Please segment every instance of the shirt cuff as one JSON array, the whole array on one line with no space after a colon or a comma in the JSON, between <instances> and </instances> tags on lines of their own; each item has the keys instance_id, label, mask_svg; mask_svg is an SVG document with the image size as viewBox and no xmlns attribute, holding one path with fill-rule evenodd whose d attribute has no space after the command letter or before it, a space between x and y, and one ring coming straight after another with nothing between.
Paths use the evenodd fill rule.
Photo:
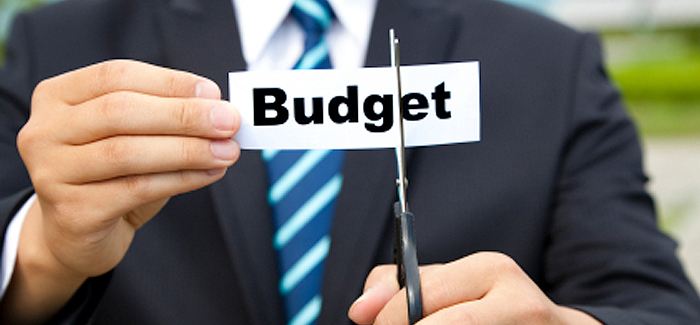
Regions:
<instances>
[{"instance_id":1,"label":"shirt cuff","mask_svg":"<svg viewBox=\"0 0 700 325\"><path fill-rule=\"evenodd\" d=\"M36 199L36 193L27 200L21 208L14 216L9 224L5 234L5 239L2 248L1 262L0 279L2 286L0 293L0 300L3 297L12 277L17 256L18 245L20 239L20 235L23 223L28 213L29 209Z\"/></svg>"}]
</instances>

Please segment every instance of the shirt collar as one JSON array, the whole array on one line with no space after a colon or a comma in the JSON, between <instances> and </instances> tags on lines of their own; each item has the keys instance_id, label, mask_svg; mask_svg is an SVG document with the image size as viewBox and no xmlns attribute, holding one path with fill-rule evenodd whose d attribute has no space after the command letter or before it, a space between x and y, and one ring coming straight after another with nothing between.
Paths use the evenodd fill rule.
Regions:
<instances>
[{"instance_id":1,"label":"shirt collar","mask_svg":"<svg viewBox=\"0 0 700 325\"><path fill-rule=\"evenodd\" d=\"M234 5L241 39L242 52L248 62L253 61L260 56L273 35L286 19L293 4L294 0L232 0ZM336 15L338 23L350 33L356 40L368 40L370 33L375 8L377 0L328 0Z\"/></svg>"},{"instance_id":2,"label":"shirt collar","mask_svg":"<svg viewBox=\"0 0 700 325\"><path fill-rule=\"evenodd\" d=\"M359 43L366 43L370 36L377 0L328 0L336 15L338 22L343 28L347 29L354 39L362 41Z\"/></svg>"}]
</instances>

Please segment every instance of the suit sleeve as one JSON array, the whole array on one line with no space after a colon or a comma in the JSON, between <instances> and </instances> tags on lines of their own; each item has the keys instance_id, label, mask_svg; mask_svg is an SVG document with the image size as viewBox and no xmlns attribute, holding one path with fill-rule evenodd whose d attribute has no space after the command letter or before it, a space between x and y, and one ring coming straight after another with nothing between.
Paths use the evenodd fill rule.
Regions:
<instances>
[{"instance_id":1,"label":"suit sleeve","mask_svg":"<svg viewBox=\"0 0 700 325\"><path fill-rule=\"evenodd\" d=\"M607 324L700 324L700 303L697 294L687 279L680 263L675 256L676 243L658 230L653 202L645 190L646 177L642 165L642 156L635 128L625 112L617 91L608 80L603 66L597 39L591 35L583 35L579 43L580 49L572 64L576 66L570 102L567 128L569 132L564 148L550 232L550 242L545 261L546 282L549 287L545 289L555 302L572 305L587 312Z\"/></svg>"},{"instance_id":2,"label":"suit sleeve","mask_svg":"<svg viewBox=\"0 0 700 325\"><path fill-rule=\"evenodd\" d=\"M16 138L19 131L26 122L29 116L29 103L34 86L30 80L30 55L27 40L28 32L22 19L20 15L14 25L6 47L6 52L4 65L0 71L0 171L0 199L18 192L30 186L29 176L16 148Z\"/></svg>"},{"instance_id":3,"label":"suit sleeve","mask_svg":"<svg viewBox=\"0 0 700 325\"><path fill-rule=\"evenodd\" d=\"M31 46L28 41L31 36L31 30L26 16L20 14L15 22L7 44L5 62L0 72L0 172L0 226L0 246L3 243L7 228L12 218L32 193L30 179L16 147L16 135L29 118L29 102L36 82L32 76L32 57ZM80 288L67 304L49 323L54 324L85 324L89 322L108 284L111 276L111 272L102 276L89 279Z\"/></svg>"}]
</instances>

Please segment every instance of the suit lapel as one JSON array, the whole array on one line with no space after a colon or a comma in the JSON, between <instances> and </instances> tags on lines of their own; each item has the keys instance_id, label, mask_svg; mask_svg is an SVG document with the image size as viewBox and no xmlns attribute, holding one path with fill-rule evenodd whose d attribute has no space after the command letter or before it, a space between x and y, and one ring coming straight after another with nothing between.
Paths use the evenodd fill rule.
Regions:
<instances>
[{"instance_id":1,"label":"suit lapel","mask_svg":"<svg viewBox=\"0 0 700 325\"><path fill-rule=\"evenodd\" d=\"M380 247L393 223L392 205L396 199L396 163L394 150L347 151L344 171L344 183L337 202L336 213L333 220L331 249L326 262L323 286L323 309L318 320L318 324L346 324L348 307L359 295L369 270L375 265L379 253L378 249L392 249L388 247ZM421 9L400 1L380 1L377 6L366 62L366 66L385 66L390 64L388 33L389 28L394 27L401 42L401 64L430 63L443 61L450 52L443 44L450 44L447 38L452 37L455 24L446 9L420 4ZM410 149L406 154L410 166Z\"/></svg>"},{"instance_id":2,"label":"suit lapel","mask_svg":"<svg viewBox=\"0 0 700 325\"><path fill-rule=\"evenodd\" d=\"M282 324L284 317L282 303L277 284L279 277L276 254L272 246L273 227L271 215L267 202L267 184L265 168L259 151L244 151L236 164L230 168L224 178L211 186L217 212L236 270L251 317L255 324Z\"/></svg>"},{"instance_id":3,"label":"suit lapel","mask_svg":"<svg viewBox=\"0 0 700 325\"><path fill-rule=\"evenodd\" d=\"M344 182L336 204L336 211L331 232L331 246L325 267L322 294L324 298L322 310L318 320L318 324L342 324L347 322L347 308L359 294L367 274L364 270L369 270L375 262L377 249L389 222L391 205L396 196L395 184L396 170L393 150L368 150L366 151L347 151L343 170Z\"/></svg>"},{"instance_id":4,"label":"suit lapel","mask_svg":"<svg viewBox=\"0 0 700 325\"><path fill-rule=\"evenodd\" d=\"M170 0L169 5L163 7L157 14L161 35L164 64L179 69L185 69L191 72L213 79L220 87L224 98L228 99L228 72L245 70L246 66L241 50L238 30L231 1L213 0Z\"/></svg>"},{"instance_id":5,"label":"suit lapel","mask_svg":"<svg viewBox=\"0 0 700 325\"><path fill-rule=\"evenodd\" d=\"M251 321L255 324L283 324L282 302L277 290L278 272L276 256L271 244L273 228L266 197L267 185L265 169L259 151L244 151L236 164L230 168L224 178L210 187L217 216L235 269L230 274L237 277L242 289L241 294L246 302ZM213 79L220 86L223 98L228 98L228 72L242 70L246 67L240 47L240 41L231 1L221 0L171 0L169 4L158 13L158 19L162 32L163 64L179 69L184 69Z\"/></svg>"},{"instance_id":6,"label":"suit lapel","mask_svg":"<svg viewBox=\"0 0 700 325\"><path fill-rule=\"evenodd\" d=\"M390 63L388 30L394 28L401 47L401 64L404 65L442 62L448 58L451 50L446 44L453 44L456 27L459 22L449 11L441 1L427 0L378 0L366 61L366 66L388 66Z\"/></svg>"}]
</instances>

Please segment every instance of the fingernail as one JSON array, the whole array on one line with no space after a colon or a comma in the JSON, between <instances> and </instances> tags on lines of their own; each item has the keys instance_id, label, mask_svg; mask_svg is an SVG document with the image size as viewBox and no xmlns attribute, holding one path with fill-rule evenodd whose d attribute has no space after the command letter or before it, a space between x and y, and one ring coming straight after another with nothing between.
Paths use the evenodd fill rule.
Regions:
<instances>
[{"instance_id":1,"label":"fingernail","mask_svg":"<svg viewBox=\"0 0 700 325\"><path fill-rule=\"evenodd\" d=\"M211 151L214 156L215 157L221 160L233 160L236 156L238 151L238 147L234 141L228 140L213 140L211 144Z\"/></svg>"},{"instance_id":2,"label":"fingernail","mask_svg":"<svg viewBox=\"0 0 700 325\"><path fill-rule=\"evenodd\" d=\"M208 80L204 80L206 81L201 81L196 84L195 89L195 96L199 98L212 99L220 99L221 95L219 87L213 82Z\"/></svg>"},{"instance_id":3,"label":"fingernail","mask_svg":"<svg viewBox=\"0 0 700 325\"><path fill-rule=\"evenodd\" d=\"M218 105L211 110L210 115L212 125L218 130L227 131L233 130L236 122L236 115L233 108L229 105Z\"/></svg>"}]
</instances>

